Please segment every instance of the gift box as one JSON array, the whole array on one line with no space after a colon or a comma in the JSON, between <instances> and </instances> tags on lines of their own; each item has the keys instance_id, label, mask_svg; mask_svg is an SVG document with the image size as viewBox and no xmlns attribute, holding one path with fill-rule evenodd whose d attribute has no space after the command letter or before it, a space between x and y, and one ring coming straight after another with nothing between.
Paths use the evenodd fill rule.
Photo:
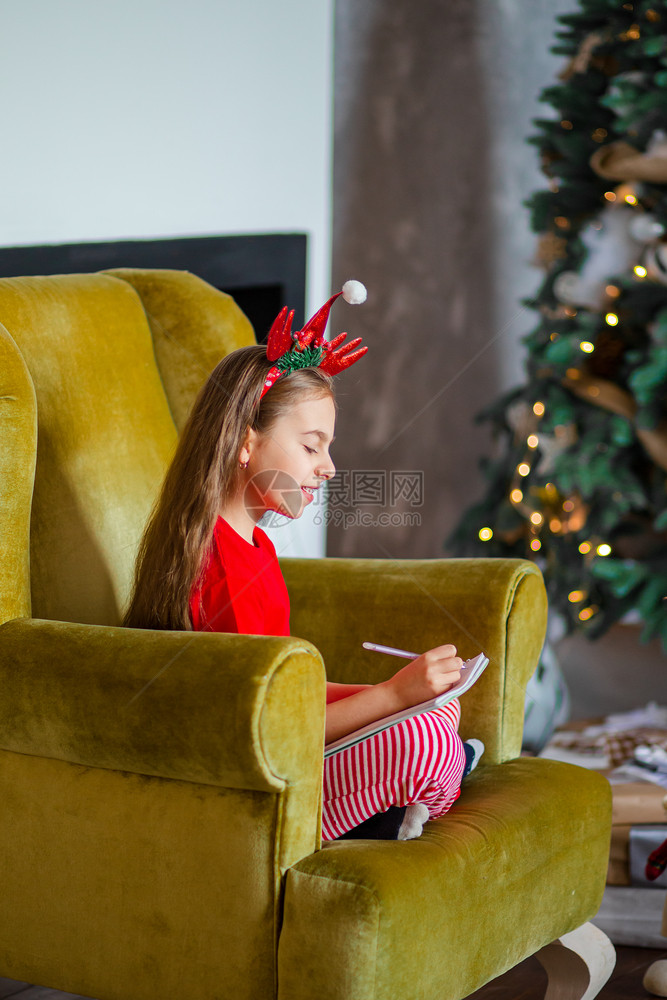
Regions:
<instances>
[{"instance_id":1,"label":"gift box","mask_svg":"<svg viewBox=\"0 0 667 1000\"><path fill-rule=\"evenodd\" d=\"M667 797L667 791L662 786L644 781L612 784L612 825L628 824L630 825L667 823L667 812L664 805L664 801Z\"/></svg>"},{"instance_id":2,"label":"gift box","mask_svg":"<svg viewBox=\"0 0 667 1000\"><path fill-rule=\"evenodd\" d=\"M591 718L568 722L567 726L555 731L546 746L540 752L540 756L566 760L588 768L601 769L615 768L632 759L636 747L655 747L667 754L667 706L660 706L655 702L649 702L646 706L626 712L613 714L602 718Z\"/></svg>"},{"instance_id":3,"label":"gift box","mask_svg":"<svg viewBox=\"0 0 667 1000\"><path fill-rule=\"evenodd\" d=\"M648 781L612 785L612 830L607 885L600 909L592 922L607 934L615 945L638 946L664 950L667 946L667 940L664 935L663 913L667 896L667 872L654 882L646 881L644 869L648 855L667 838L667 813L664 808L665 789Z\"/></svg>"},{"instance_id":4,"label":"gift box","mask_svg":"<svg viewBox=\"0 0 667 1000\"><path fill-rule=\"evenodd\" d=\"M556 731L540 754L541 756L578 763L585 767L597 769L605 769L617 767L632 759L635 748L642 746L658 747L667 752L667 732L664 728L638 727L625 731L606 731L603 725L588 725L583 729L576 729L571 726L568 730Z\"/></svg>"},{"instance_id":5,"label":"gift box","mask_svg":"<svg viewBox=\"0 0 667 1000\"><path fill-rule=\"evenodd\" d=\"M658 949L664 951L667 946L667 938L663 935L666 928L662 927L663 914L667 895L667 889L643 888L607 885L600 908L591 922L605 932L614 944Z\"/></svg>"},{"instance_id":6,"label":"gift box","mask_svg":"<svg viewBox=\"0 0 667 1000\"><path fill-rule=\"evenodd\" d=\"M645 866L649 855L667 839L667 823L660 824L645 824L637 826L626 824L620 824L612 827L609 863L607 877L607 885L644 887L649 888L667 888L667 869L656 879L651 881L645 877Z\"/></svg>"},{"instance_id":7,"label":"gift box","mask_svg":"<svg viewBox=\"0 0 667 1000\"><path fill-rule=\"evenodd\" d=\"M667 890L664 875L653 883L646 880L644 871L648 855L667 838L667 788L657 783L665 777L653 774L658 780L641 780L645 773L633 760L637 746L667 749L667 710L651 703L646 708L603 720L590 719L569 725L568 732L556 733L540 755L565 760L605 772L620 765L627 773L609 774L613 798L611 846L607 884L600 909L591 921L607 934L614 944L655 948L664 951L667 946Z\"/></svg>"},{"instance_id":8,"label":"gift box","mask_svg":"<svg viewBox=\"0 0 667 1000\"><path fill-rule=\"evenodd\" d=\"M646 866L649 856L667 840L667 825L663 824L656 825L648 824L631 827L629 838L629 861L630 881L633 886L651 888L667 888L667 869L655 879L649 879L646 875Z\"/></svg>"},{"instance_id":9,"label":"gift box","mask_svg":"<svg viewBox=\"0 0 667 1000\"><path fill-rule=\"evenodd\" d=\"M606 881L607 885L622 886L627 886L631 885L629 866L629 836L632 824L620 824L612 827L609 863Z\"/></svg>"},{"instance_id":10,"label":"gift box","mask_svg":"<svg viewBox=\"0 0 667 1000\"><path fill-rule=\"evenodd\" d=\"M666 797L665 789L650 782L630 782L612 785L612 829L607 884L617 886L667 887L667 876L663 875L653 883L646 880L643 871L648 854L667 839L667 814L663 804Z\"/></svg>"}]
</instances>

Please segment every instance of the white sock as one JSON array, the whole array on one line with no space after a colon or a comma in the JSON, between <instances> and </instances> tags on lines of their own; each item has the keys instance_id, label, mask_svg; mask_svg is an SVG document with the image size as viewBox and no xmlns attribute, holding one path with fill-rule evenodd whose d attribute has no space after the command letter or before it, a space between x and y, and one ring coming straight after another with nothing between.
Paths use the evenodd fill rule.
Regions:
<instances>
[{"instance_id":1,"label":"white sock","mask_svg":"<svg viewBox=\"0 0 667 1000\"><path fill-rule=\"evenodd\" d=\"M404 818L400 827L397 838L399 840L405 840L414 839L420 836L423 830L423 825L429 818L429 813L428 808L425 804L419 803L407 805Z\"/></svg>"},{"instance_id":2,"label":"white sock","mask_svg":"<svg viewBox=\"0 0 667 1000\"><path fill-rule=\"evenodd\" d=\"M470 765L470 769L469 774L476 767L485 750L485 746L483 742L477 739L472 738L464 741L474 749L474 756Z\"/></svg>"}]
</instances>

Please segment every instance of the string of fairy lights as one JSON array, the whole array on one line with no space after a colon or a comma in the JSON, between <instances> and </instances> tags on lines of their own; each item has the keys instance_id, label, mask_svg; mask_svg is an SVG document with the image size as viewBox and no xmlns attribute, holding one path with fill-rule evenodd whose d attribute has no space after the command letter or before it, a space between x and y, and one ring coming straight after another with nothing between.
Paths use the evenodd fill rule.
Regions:
<instances>
[{"instance_id":1,"label":"string of fairy lights","mask_svg":"<svg viewBox=\"0 0 667 1000\"><path fill-rule=\"evenodd\" d=\"M529 477L533 468L534 454L540 446L539 423L546 413L546 406L540 399L531 404L536 427L525 438L526 453L517 465L509 487L508 499L513 506L527 520L529 531L529 547L532 553L538 553L543 545L540 535L546 529L554 535L580 531L586 523L588 509L582 499L576 493L563 497L553 482L546 482L543 487L532 487L528 491L533 500L528 502L523 482ZM612 546L604 539L592 537L581 541L578 547L579 553L587 560L612 555ZM637 192L631 183L622 183L616 189L604 192L605 202L621 202L632 207L639 207ZM577 614L582 622L589 620L600 610L597 605L587 603L588 592L576 588L568 593L569 603L582 605ZM605 322L610 328L619 325L619 316L613 309L613 302L621 293L621 289L612 283L604 287L607 296ZM555 315L574 319L579 311L572 306L560 305ZM591 340L582 339L578 345L583 355L591 355L597 347ZM635 279L640 282L647 278L649 270L640 263L632 268ZM478 538L485 543L493 538L493 529L487 524L479 529ZM560 231L570 229L570 220L559 215L553 220ZM581 368L570 367L565 373L573 381L581 377ZM591 134L596 141L601 142L607 137L606 129L598 128ZM560 424L553 429L556 437L567 435L567 428ZM588 388L588 395L594 398L600 392L594 385ZM549 339L554 342L561 337L561 333L552 332ZM572 129L572 123L565 120L560 123L564 129ZM551 180L550 189L556 193L559 188L557 182ZM601 229L602 222L592 222L594 228Z\"/></svg>"}]
</instances>

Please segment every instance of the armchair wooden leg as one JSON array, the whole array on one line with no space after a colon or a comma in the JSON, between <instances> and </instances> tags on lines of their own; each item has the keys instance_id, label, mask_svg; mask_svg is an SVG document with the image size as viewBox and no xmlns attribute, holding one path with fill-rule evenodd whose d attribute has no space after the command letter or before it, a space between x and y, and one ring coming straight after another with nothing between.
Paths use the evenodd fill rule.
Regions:
<instances>
[{"instance_id":1,"label":"armchair wooden leg","mask_svg":"<svg viewBox=\"0 0 667 1000\"><path fill-rule=\"evenodd\" d=\"M589 921L541 949L536 956L546 971L549 979L545 1000L594 1000L611 975L616 961L615 949L607 935Z\"/></svg>"}]
</instances>

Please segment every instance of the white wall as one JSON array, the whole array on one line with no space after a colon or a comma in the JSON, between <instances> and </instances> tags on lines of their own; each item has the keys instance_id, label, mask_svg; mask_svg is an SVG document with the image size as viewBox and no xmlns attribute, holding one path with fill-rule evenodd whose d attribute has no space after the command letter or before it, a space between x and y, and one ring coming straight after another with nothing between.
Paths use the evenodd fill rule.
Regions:
<instances>
[{"instance_id":1,"label":"white wall","mask_svg":"<svg viewBox=\"0 0 667 1000\"><path fill-rule=\"evenodd\" d=\"M305 231L309 234L308 307L310 314L329 296L333 0L115 0L114 4L78 0L0 0L2 147L0 173L0 245L68 242L193 235ZM319 555L324 553L324 528L313 525L311 511L298 522L268 531L283 555Z\"/></svg>"}]
</instances>

